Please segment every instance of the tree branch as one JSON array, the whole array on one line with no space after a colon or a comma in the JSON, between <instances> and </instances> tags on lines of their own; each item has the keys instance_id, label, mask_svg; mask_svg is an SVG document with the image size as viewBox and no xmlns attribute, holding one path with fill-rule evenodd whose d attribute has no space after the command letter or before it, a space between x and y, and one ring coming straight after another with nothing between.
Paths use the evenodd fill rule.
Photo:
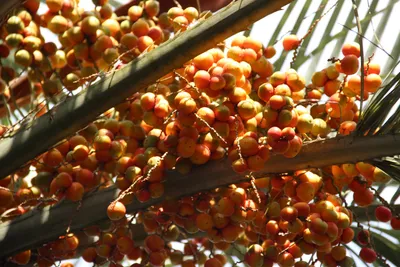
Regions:
<instances>
[{"instance_id":1,"label":"tree branch","mask_svg":"<svg viewBox=\"0 0 400 267\"><path fill-rule=\"evenodd\" d=\"M36 247L45 242L55 239L59 236L65 234L70 218L73 218L70 228L72 232L106 219L106 207L118 196L118 191L114 186L86 196L78 213L76 209L78 204L64 201L52 207L46 207L42 210L34 210L9 222L0 224L0 258L5 257L22 250ZM256 177L269 174L284 173L307 168L321 167L336 164L363 161L373 158L400 154L400 147L398 143L400 139L400 134L395 135L385 135L358 137L347 136L313 142L305 145L295 158L287 159L280 155L274 155L267 162L263 172L256 173ZM235 174L228 159L210 162L205 165L196 167L188 175L180 175L173 171L166 173L165 191L164 196L158 199L152 199L145 203L134 202L126 207L129 213L133 213L161 202L166 198L178 198L230 184L246 181L243 175Z\"/></svg>"},{"instance_id":2,"label":"tree branch","mask_svg":"<svg viewBox=\"0 0 400 267\"><path fill-rule=\"evenodd\" d=\"M278 10L292 0L244 0L239 9L240 1L235 2L218 13L179 35L172 40L145 54L114 73L88 88L84 92L61 103L54 109L34 121L29 128L22 129L12 137L1 140L0 145L0 179L5 177L33 158L39 155L64 138L76 132L95 119L100 114L118 104L139 90L153 83L160 78L199 54L211 48L228 37L240 31L265 16Z\"/></svg>"},{"instance_id":3,"label":"tree branch","mask_svg":"<svg viewBox=\"0 0 400 267\"><path fill-rule=\"evenodd\" d=\"M6 20L8 15L9 15L12 10L21 5L24 1L25 0L9 0L5 1L2 1L1 5L0 6L0 26L2 26L4 21Z\"/></svg>"}]
</instances>

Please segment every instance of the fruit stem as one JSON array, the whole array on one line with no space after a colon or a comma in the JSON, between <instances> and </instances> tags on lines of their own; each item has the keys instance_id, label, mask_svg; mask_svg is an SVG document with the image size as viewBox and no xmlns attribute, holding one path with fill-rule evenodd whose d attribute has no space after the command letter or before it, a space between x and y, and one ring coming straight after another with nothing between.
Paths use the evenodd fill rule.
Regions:
<instances>
[{"instance_id":1,"label":"fruit stem","mask_svg":"<svg viewBox=\"0 0 400 267\"><path fill-rule=\"evenodd\" d=\"M364 58L363 39L362 30L358 12L358 8L356 4L355 0L352 0L353 4L353 9L356 20L357 26L358 34L360 49L361 69L361 93L360 100L359 119L361 120L363 116L362 111L363 107L364 95L364 80L365 76L364 69Z\"/></svg>"}]
</instances>

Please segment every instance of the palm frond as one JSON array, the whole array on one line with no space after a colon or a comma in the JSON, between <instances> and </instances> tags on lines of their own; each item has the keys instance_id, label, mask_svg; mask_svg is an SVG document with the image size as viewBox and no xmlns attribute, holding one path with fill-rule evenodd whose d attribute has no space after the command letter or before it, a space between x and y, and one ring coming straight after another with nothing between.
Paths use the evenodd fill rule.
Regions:
<instances>
[{"instance_id":1,"label":"palm frond","mask_svg":"<svg viewBox=\"0 0 400 267\"><path fill-rule=\"evenodd\" d=\"M358 123L355 135L361 136L368 135L379 134L383 134L394 131L396 132L400 129L396 129L395 127L399 128L398 116L399 116L398 112L394 113L390 116L395 105L400 98L400 72L392 79L379 91L378 91L370 102L364 113L362 119ZM388 123L388 127L384 125ZM389 115L391 118L387 119ZM380 131L377 133L378 129Z\"/></svg>"},{"instance_id":2,"label":"palm frond","mask_svg":"<svg viewBox=\"0 0 400 267\"><path fill-rule=\"evenodd\" d=\"M359 255L359 253L358 253L351 247L347 244L345 244L346 249L354 255L349 255L353 258L352 256L354 256L354 258L357 258ZM364 264L362 265L368 267L367 263L363 262L365 261L360 261L361 264ZM353 267L357 266L355 265L353 266L351 267Z\"/></svg>"},{"instance_id":3,"label":"palm frond","mask_svg":"<svg viewBox=\"0 0 400 267\"><path fill-rule=\"evenodd\" d=\"M303 22L305 16L307 11L308 11L311 4L311 1L307 1L304 5L293 27L290 32L292 34L298 34L298 31ZM284 63L287 56L292 54L290 53L292 52L288 53L287 51L282 51L282 54L274 64L275 69L282 69ZM315 13L313 21L318 18L322 14L323 10L324 9L320 9ZM321 2L321 5L325 5L327 1L325 0ZM304 43L304 47L307 47L306 43L305 45Z\"/></svg>"},{"instance_id":4,"label":"palm frond","mask_svg":"<svg viewBox=\"0 0 400 267\"><path fill-rule=\"evenodd\" d=\"M398 187L398 188L394 194L393 195L390 201L390 205L396 204L395 203L400 196L400 187Z\"/></svg>"},{"instance_id":5,"label":"palm frond","mask_svg":"<svg viewBox=\"0 0 400 267\"><path fill-rule=\"evenodd\" d=\"M382 227L375 225L368 225L368 229L371 235L371 244L374 249L380 256L377 260L372 266L387 266L387 262L382 261L386 260L390 261L392 265L389 266L400 266L400 255L399 257L400 250L399 241L400 243L400 238L399 234L395 235L393 230L388 230ZM346 245L347 249L358 256L357 252L362 248L355 240L352 244L353 246ZM357 227L352 227L356 234L361 230ZM357 250L353 250L354 244L357 248ZM390 236L390 239L387 237Z\"/></svg>"},{"instance_id":6,"label":"palm frond","mask_svg":"<svg viewBox=\"0 0 400 267\"><path fill-rule=\"evenodd\" d=\"M311 60L310 66L317 66L319 61L321 60L321 55L323 51L327 44L333 40L332 35L333 29L337 22L337 19L344 4L344 1L338 1L333 11L329 21L321 38L321 42L319 46L313 51L308 55L305 54L305 50L300 51L297 57L297 59L294 65L295 69L308 60ZM312 68L309 68L307 71L306 77L311 77L313 72L316 71ZM311 41L307 40L302 44L305 45ZM321 47L323 49L317 49Z\"/></svg>"},{"instance_id":7,"label":"palm frond","mask_svg":"<svg viewBox=\"0 0 400 267\"><path fill-rule=\"evenodd\" d=\"M392 179L398 182L400 182L400 159L396 157L386 157L382 159L374 159L370 161L370 163L379 168L385 172L392 177Z\"/></svg>"},{"instance_id":8,"label":"palm frond","mask_svg":"<svg viewBox=\"0 0 400 267\"><path fill-rule=\"evenodd\" d=\"M398 243L396 244L390 240L379 234L372 231L371 230L371 235L373 240L374 246L377 252L378 253L384 258L390 261L396 266L400 266L400 247ZM379 258L378 261L381 264L383 264ZM383 266L385 265L380 265Z\"/></svg>"},{"instance_id":9,"label":"palm frond","mask_svg":"<svg viewBox=\"0 0 400 267\"><path fill-rule=\"evenodd\" d=\"M398 62L396 61L399 59L400 53L400 35L398 35L395 43L391 52L392 57L396 59L397 60L392 61L390 61L384 66L382 74L383 73L387 73L395 67L397 67L396 66Z\"/></svg>"},{"instance_id":10,"label":"palm frond","mask_svg":"<svg viewBox=\"0 0 400 267\"><path fill-rule=\"evenodd\" d=\"M279 35L286 22L289 18L289 16L291 17L293 16L290 16L296 4L294 1L290 3L286 9L279 22L276 26L274 33L273 32L272 36L269 41L268 46L272 46L273 45L278 41Z\"/></svg>"},{"instance_id":11,"label":"palm frond","mask_svg":"<svg viewBox=\"0 0 400 267\"><path fill-rule=\"evenodd\" d=\"M383 227L376 226L373 226L373 228L380 232L390 235L391 237L397 239L397 242L400 242L400 232L398 231L393 231L392 229L388 229Z\"/></svg>"},{"instance_id":12,"label":"palm frond","mask_svg":"<svg viewBox=\"0 0 400 267\"><path fill-rule=\"evenodd\" d=\"M376 192L379 194L381 194L386 187L388 185L385 184L383 184L379 186Z\"/></svg>"}]
</instances>

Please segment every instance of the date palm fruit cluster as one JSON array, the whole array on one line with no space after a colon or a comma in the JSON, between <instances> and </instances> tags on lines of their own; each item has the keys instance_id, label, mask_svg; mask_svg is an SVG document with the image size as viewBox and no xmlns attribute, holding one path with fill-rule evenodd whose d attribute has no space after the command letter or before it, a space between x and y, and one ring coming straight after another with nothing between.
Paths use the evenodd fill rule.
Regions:
<instances>
[{"instance_id":1,"label":"date palm fruit cluster","mask_svg":"<svg viewBox=\"0 0 400 267\"><path fill-rule=\"evenodd\" d=\"M360 259L372 263L379 257L371 245L369 232L363 229L356 235L350 226L355 217L339 194L344 190L352 190L355 204L365 208L377 199L370 186L389 182L390 176L378 168L362 162L299 170L293 173L260 178L176 199L166 199L135 214L129 214L129 205L135 201L144 202L164 196L165 172L170 169L182 174L190 173L193 166L228 157L234 171L243 176L261 171L270 157L280 154L288 158L297 157L304 143L336 134L347 135L354 131L359 117L356 100L366 99L381 86L380 67L372 61L365 64L365 89L362 97L359 60L360 50L357 44L350 43L343 46L343 56L324 69L314 73L310 85L296 70L276 71L270 60L275 54L274 47L264 47L261 42L251 37L238 36L223 48L215 47L199 55L107 112L102 117L24 166L14 174L0 180L0 212L3 220L10 220L38 206L51 205L61 201L85 201L85 193L115 185L122 193L107 209L108 223L90 226L77 233L70 233L40 247L18 253L8 260L23 266L33 260L41 267L50 266L58 261L80 256L87 262L118 267L125 258L136 262L130 266L163 266L166 262L186 267L198 264L210 267L223 266L228 259L221 253L239 245L247 249L242 261L248 266L314 266L318 261L327 266L355 266L344 245L356 239L361 246ZM83 11L74 0L47 0L48 12L38 16L39 0L28 0L10 16L1 30L0 57L5 58L12 52L15 63L27 71L37 106L41 97L53 98L84 89L85 85L97 78L96 74L116 66L121 67L183 31L206 16L193 7L186 8L174 7L160 14L160 2L153 0L143 1L129 8L127 16L117 17L106 0L95 0L96 10ZM400 219L384 204L375 210L377 220L390 223L393 229L400 230ZM17 76L13 68L1 65L1 94L10 97L8 83ZM284 50L296 49L301 42L294 35L283 39ZM41 33L43 27L58 35L60 46L46 40ZM138 241L131 222L142 225L147 237ZM181 240L185 238L183 250L176 249L171 242ZM31 180L26 177L33 166L38 174ZM94 241L81 248L80 243L89 237ZM303 261L312 254L314 261ZM15 181L21 182L16 189Z\"/></svg>"}]
</instances>

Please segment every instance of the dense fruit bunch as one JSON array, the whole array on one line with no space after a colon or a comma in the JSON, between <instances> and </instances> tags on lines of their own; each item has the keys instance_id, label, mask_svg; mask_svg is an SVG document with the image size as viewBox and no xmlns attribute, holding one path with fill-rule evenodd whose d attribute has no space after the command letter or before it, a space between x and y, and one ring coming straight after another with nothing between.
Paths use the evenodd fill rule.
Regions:
<instances>
[{"instance_id":1,"label":"dense fruit bunch","mask_svg":"<svg viewBox=\"0 0 400 267\"><path fill-rule=\"evenodd\" d=\"M90 226L82 231L95 241L85 246L81 255L85 261L100 264L108 262L113 266L120 266L123 259L138 260L151 266L163 266L167 259L174 265L191 266L223 266L227 259L221 254L214 254L215 250L225 251L234 246L245 246L244 262L249 266L311 266L318 261L328 266L353 266L354 262L346 253L345 245L353 240L355 233L350 226L354 219L341 194L344 189L353 191L354 202L362 207L372 204L376 197L370 186L389 182L390 176L378 168L363 162L330 166L320 169L299 170L293 173L260 178L177 199L168 199L136 214L129 214L129 206L133 201L146 202L164 195L165 172L170 169L186 175L193 166L228 157L235 173L251 176L262 169L270 157L279 154L292 159L301 151L303 143L336 135L348 135L355 130L359 115L356 99L366 99L381 87L380 66L370 61L365 64L364 93L361 97L361 78L358 74L360 50L357 44L347 44L342 48L343 57L312 76L310 85L296 70L276 71L269 60L276 53L273 47L263 47L261 41L238 35L225 49L213 48L201 54L112 109L102 117L48 151L19 170L16 174L0 180L0 213L4 220L9 220L39 205L50 205L62 200L84 201L85 193L115 184L121 191L119 197L107 207L108 224ZM0 46L0 56L4 58L15 49L15 62L26 69L37 97L56 98L70 92L78 92L85 85L98 77L98 72L115 67L120 68L130 61L151 50L174 35L186 30L202 16L196 8L175 7L160 15L159 1L149 0L130 7L126 17L116 17L107 1L96 1L96 11L82 11L73 0L46 0L49 11L40 16L36 14L39 0L27 0L22 8L8 19L1 31L3 42ZM52 266L56 261L75 257L83 235L76 233L66 235L35 250L37 266ZM371 244L368 231L362 229L356 238L363 247L359 255L365 262L375 262L377 255ZM374 213L378 220L391 223L393 229L400 229L399 220L387 206L379 206ZM3 65L0 92L9 98L8 82L16 76L14 70ZM39 25L58 35L61 48L41 37ZM11 261L23 265L30 261L32 252L28 250L11 257ZM289 36L282 41L285 50L297 49L301 42L296 36ZM131 226L132 221L143 226L147 236L139 243ZM188 236L200 236L186 241L183 251L175 249L170 243ZM302 260L302 255L317 255L312 264ZM32 166L38 174L31 180L26 178ZM15 178L22 182L15 191Z\"/></svg>"}]
</instances>

